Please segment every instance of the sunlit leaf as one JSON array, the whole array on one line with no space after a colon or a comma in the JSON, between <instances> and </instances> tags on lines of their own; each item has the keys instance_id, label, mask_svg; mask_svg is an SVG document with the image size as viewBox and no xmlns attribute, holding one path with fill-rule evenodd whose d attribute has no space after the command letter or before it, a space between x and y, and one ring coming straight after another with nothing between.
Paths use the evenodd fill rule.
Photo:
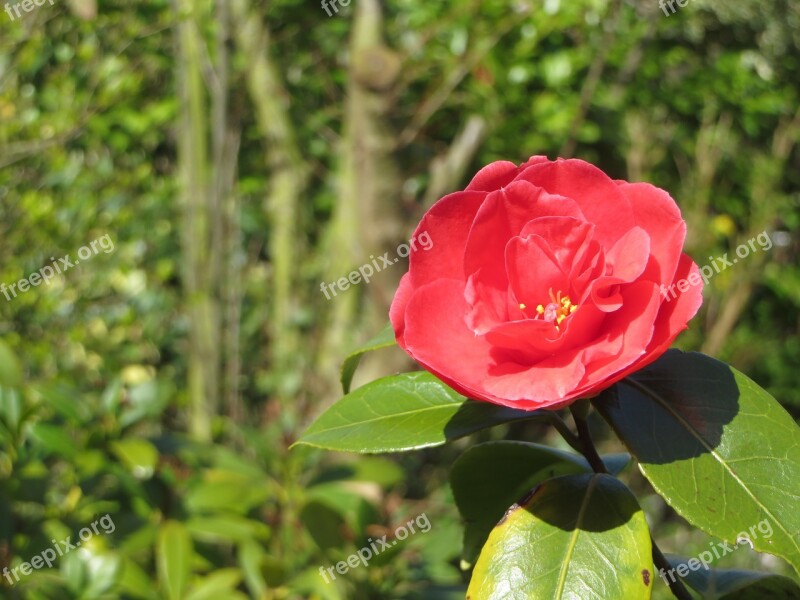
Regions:
<instances>
[{"instance_id":1,"label":"sunlit leaf","mask_svg":"<svg viewBox=\"0 0 800 600\"><path fill-rule=\"evenodd\" d=\"M394 332L390 322L380 331L377 335L348 355L342 366L341 373L341 382L344 394L349 393L353 377L363 355L368 352L375 350L392 346L396 344Z\"/></svg>"},{"instance_id":2,"label":"sunlit leaf","mask_svg":"<svg viewBox=\"0 0 800 600\"><path fill-rule=\"evenodd\" d=\"M162 589L170 600L182 600L187 587L191 573L191 562L193 550L191 539L187 530L182 524L174 521L168 521L160 529L158 538L156 555L159 580Z\"/></svg>"},{"instance_id":3,"label":"sunlit leaf","mask_svg":"<svg viewBox=\"0 0 800 600\"><path fill-rule=\"evenodd\" d=\"M630 491L617 479L609 475L581 474L560 477L543 482L522 504L512 506L501 521L492 531L483 549L473 572L467 596L468 600L564 600L568 599L645 600L650 598L653 585L653 568L649 530L643 513Z\"/></svg>"},{"instance_id":4,"label":"sunlit leaf","mask_svg":"<svg viewBox=\"0 0 800 600\"><path fill-rule=\"evenodd\" d=\"M357 389L342 398L316 419L297 443L333 450L370 453L403 451L439 445L483 429L504 423L539 417L537 413L516 410L488 403L467 400L427 372L418 371L382 378Z\"/></svg>"},{"instance_id":5,"label":"sunlit leaf","mask_svg":"<svg viewBox=\"0 0 800 600\"><path fill-rule=\"evenodd\" d=\"M800 446L800 428L778 402L751 380L726 364L704 355L673 350L595 400L596 407L611 425L639 462L641 470L654 487L675 510L691 523L714 536L732 543L743 537L749 538L755 549L783 557L800 570Z\"/></svg>"}]
</instances>

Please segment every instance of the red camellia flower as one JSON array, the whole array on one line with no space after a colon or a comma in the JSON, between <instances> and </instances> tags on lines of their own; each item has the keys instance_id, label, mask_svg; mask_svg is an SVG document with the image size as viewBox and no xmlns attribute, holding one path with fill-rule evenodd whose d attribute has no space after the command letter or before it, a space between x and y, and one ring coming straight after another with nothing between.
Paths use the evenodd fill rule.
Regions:
<instances>
[{"instance_id":1,"label":"red camellia flower","mask_svg":"<svg viewBox=\"0 0 800 600\"><path fill-rule=\"evenodd\" d=\"M682 250L687 227L674 200L664 191L649 184L614 181L597 168L581 160L551 160L537 155L519 167L509 162L494 162L481 170L465 190L443 197L424 216L415 235L427 232L433 242L429 250L415 250L391 306L390 316L399 345L426 369L467 397L526 410L560 408L579 398L590 397L661 356L703 303L698 267ZM686 292L666 297L677 281Z\"/></svg>"}]
</instances>

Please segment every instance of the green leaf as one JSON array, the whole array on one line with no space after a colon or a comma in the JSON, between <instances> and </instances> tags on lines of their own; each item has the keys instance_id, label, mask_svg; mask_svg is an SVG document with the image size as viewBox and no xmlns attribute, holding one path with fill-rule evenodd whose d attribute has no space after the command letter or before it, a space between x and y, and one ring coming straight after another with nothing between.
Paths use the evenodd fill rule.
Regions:
<instances>
[{"instance_id":1,"label":"green leaf","mask_svg":"<svg viewBox=\"0 0 800 600\"><path fill-rule=\"evenodd\" d=\"M197 539L211 543L229 542L228 543L257 539L265 540L269 538L271 531L267 524L237 515L218 515L195 517L187 520L185 524L188 531Z\"/></svg>"},{"instance_id":2,"label":"green leaf","mask_svg":"<svg viewBox=\"0 0 800 600\"><path fill-rule=\"evenodd\" d=\"M466 598L478 600L559 600L563 599L646 600L650 598L653 584L651 541L644 515L630 491L619 481L610 475L581 474L554 478L543 483L520 505L513 505L491 533L475 567Z\"/></svg>"},{"instance_id":3,"label":"green leaf","mask_svg":"<svg viewBox=\"0 0 800 600\"><path fill-rule=\"evenodd\" d=\"M70 424L79 425L87 423L92 417L91 412L88 408L80 392L68 385L61 383L48 383L49 384L34 387L47 404L52 407L55 411L67 419Z\"/></svg>"},{"instance_id":4,"label":"green leaf","mask_svg":"<svg viewBox=\"0 0 800 600\"><path fill-rule=\"evenodd\" d=\"M13 388L17 388L21 387L23 382L22 377L22 369L15 355L11 349L4 341L0 340L0 386L4 386Z\"/></svg>"},{"instance_id":5,"label":"green leaf","mask_svg":"<svg viewBox=\"0 0 800 600\"><path fill-rule=\"evenodd\" d=\"M222 510L238 512L244 514L254 507L262 503L270 495L271 491L266 480L263 476L255 477L224 469L206 469L203 473L202 480L193 485L186 493L185 505L190 514L211 513Z\"/></svg>"},{"instance_id":6,"label":"green leaf","mask_svg":"<svg viewBox=\"0 0 800 600\"><path fill-rule=\"evenodd\" d=\"M155 584L148 575L136 562L129 558L123 558L120 577L117 584L117 590L122 597L127 597L134 598L138 600L156 600L158 597Z\"/></svg>"},{"instance_id":7,"label":"green leaf","mask_svg":"<svg viewBox=\"0 0 800 600\"><path fill-rule=\"evenodd\" d=\"M632 461L632 457L627 453L614 453L612 454L602 455L601 458L610 474L616 476L625 470Z\"/></svg>"},{"instance_id":8,"label":"green leaf","mask_svg":"<svg viewBox=\"0 0 800 600\"><path fill-rule=\"evenodd\" d=\"M450 482L456 504L465 522L463 560L470 563L476 558L487 538L508 507L525 496L539 483L557 476L591 471L583 457L536 444L516 441L497 441L473 446L464 452L454 463L450 476Z\"/></svg>"},{"instance_id":9,"label":"green leaf","mask_svg":"<svg viewBox=\"0 0 800 600\"><path fill-rule=\"evenodd\" d=\"M103 409L112 414L116 414L123 398L124 386L121 377L115 377L107 386L103 392L101 398L101 402Z\"/></svg>"},{"instance_id":10,"label":"green leaf","mask_svg":"<svg viewBox=\"0 0 800 600\"><path fill-rule=\"evenodd\" d=\"M404 451L440 445L482 429L509 422L540 417L540 413L515 410L484 402L471 401L461 396L426 371L418 371L383 378L362 386L342 398L320 416L296 443L333 450L368 453Z\"/></svg>"},{"instance_id":11,"label":"green leaf","mask_svg":"<svg viewBox=\"0 0 800 600\"><path fill-rule=\"evenodd\" d=\"M320 549L325 550L343 547L348 541L342 534L347 528L345 519L341 512L322 502L314 500L306 503L300 512L300 519L311 537Z\"/></svg>"},{"instance_id":12,"label":"green leaf","mask_svg":"<svg viewBox=\"0 0 800 600\"><path fill-rule=\"evenodd\" d=\"M97 598L112 588L119 579L121 574L122 562L120 557L114 554L109 553L107 554L94 554L87 562L87 572L89 581L88 585L82 591L81 598Z\"/></svg>"},{"instance_id":13,"label":"green leaf","mask_svg":"<svg viewBox=\"0 0 800 600\"><path fill-rule=\"evenodd\" d=\"M372 482L385 488L389 488L403 482L406 477L405 471L399 465L388 458L377 456L362 456L350 462L343 464L336 464L328 466L309 482L308 487L321 483L337 481Z\"/></svg>"},{"instance_id":14,"label":"green leaf","mask_svg":"<svg viewBox=\"0 0 800 600\"><path fill-rule=\"evenodd\" d=\"M88 569L87 570L88 562L80 553L75 552L73 553L65 554L61 561L60 566L61 573L65 580L68 588L74 595L74 597L79 597L80 593L87 587Z\"/></svg>"},{"instance_id":15,"label":"green leaf","mask_svg":"<svg viewBox=\"0 0 800 600\"><path fill-rule=\"evenodd\" d=\"M185 593L191 573L191 562L193 551L191 539L187 530L180 522L168 521L160 528L157 546L157 564L159 580L162 589L170 600L181 600Z\"/></svg>"},{"instance_id":16,"label":"green leaf","mask_svg":"<svg viewBox=\"0 0 800 600\"><path fill-rule=\"evenodd\" d=\"M231 568L217 570L195 583L192 587L191 591L186 595L185 600L217 600L222 597L226 598L230 598L232 594L236 593L236 589L242 578L242 574L239 569Z\"/></svg>"},{"instance_id":17,"label":"green leaf","mask_svg":"<svg viewBox=\"0 0 800 600\"><path fill-rule=\"evenodd\" d=\"M681 567L684 582L702 595L705 600L758 600L800 598L800 587L797 582L787 577L766 573L742 570L722 569L710 569L697 559L702 557L698 555L694 560L671 555L666 555L670 563L675 568ZM679 574L666 571L658 575L666 581L674 581ZM706 565L711 561L707 559Z\"/></svg>"},{"instance_id":18,"label":"green leaf","mask_svg":"<svg viewBox=\"0 0 800 600\"><path fill-rule=\"evenodd\" d=\"M12 438L16 438L20 435L20 430L23 424L30 415L26 413L26 407L20 391L16 389L0 386L0 423L7 431Z\"/></svg>"},{"instance_id":19,"label":"green leaf","mask_svg":"<svg viewBox=\"0 0 800 600\"><path fill-rule=\"evenodd\" d=\"M68 458L73 458L77 452L77 448L75 442L62 426L61 426L41 422L33 424L30 428L31 437L48 453L59 454Z\"/></svg>"},{"instance_id":20,"label":"green leaf","mask_svg":"<svg viewBox=\"0 0 800 600\"><path fill-rule=\"evenodd\" d=\"M139 479L149 479L153 474L158 461L159 455L157 450L154 445L145 439L137 438L129 438L111 443L111 450L132 474Z\"/></svg>"},{"instance_id":21,"label":"green leaf","mask_svg":"<svg viewBox=\"0 0 800 600\"><path fill-rule=\"evenodd\" d=\"M370 525L380 521L380 517L378 511L369 500L371 496L374 502L374 497L361 486L349 486L341 483L333 482L310 486L307 491L308 502L316 502L324 505L339 514L353 531L362 531Z\"/></svg>"},{"instance_id":22,"label":"green leaf","mask_svg":"<svg viewBox=\"0 0 800 600\"><path fill-rule=\"evenodd\" d=\"M595 405L640 463L640 468L656 490L686 520L710 534L731 543L744 536L750 539L755 549L784 557L800 571L800 459L800 429L778 402L751 380L726 364L701 354L670 351L657 361L616 386L595 400Z\"/></svg>"},{"instance_id":23,"label":"green leaf","mask_svg":"<svg viewBox=\"0 0 800 600\"><path fill-rule=\"evenodd\" d=\"M353 377L363 355L368 352L379 349L392 346L396 344L394 331L391 323L387 323L386 325L377 335L348 355L342 366L341 373L341 382L344 394L349 393Z\"/></svg>"},{"instance_id":24,"label":"green leaf","mask_svg":"<svg viewBox=\"0 0 800 600\"><path fill-rule=\"evenodd\" d=\"M265 597L267 592L267 586L262 569L264 563L267 557L265 552L261 546L254 541L247 541L239 544L238 560L245 577L245 582L252 597L257 598Z\"/></svg>"}]
</instances>

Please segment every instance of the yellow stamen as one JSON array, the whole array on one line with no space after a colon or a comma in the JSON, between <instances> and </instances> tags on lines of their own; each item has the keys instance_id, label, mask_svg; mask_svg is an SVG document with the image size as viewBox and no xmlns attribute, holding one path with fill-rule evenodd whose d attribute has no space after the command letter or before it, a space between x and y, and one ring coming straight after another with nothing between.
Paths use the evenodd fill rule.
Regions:
<instances>
[{"instance_id":1,"label":"yellow stamen","mask_svg":"<svg viewBox=\"0 0 800 600\"><path fill-rule=\"evenodd\" d=\"M560 326L567 317L577 310L578 306L573 304L567 295L562 296L561 290L555 295L551 287L549 291L551 302L546 305L539 304L536 309L537 315L543 315L546 322L552 322L558 332L560 332Z\"/></svg>"},{"instance_id":2,"label":"yellow stamen","mask_svg":"<svg viewBox=\"0 0 800 600\"><path fill-rule=\"evenodd\" d=\"M524 310L526 309L526 305L522 303L520 303L519 306L520 310Z\"/></svg>"}]
</instances>

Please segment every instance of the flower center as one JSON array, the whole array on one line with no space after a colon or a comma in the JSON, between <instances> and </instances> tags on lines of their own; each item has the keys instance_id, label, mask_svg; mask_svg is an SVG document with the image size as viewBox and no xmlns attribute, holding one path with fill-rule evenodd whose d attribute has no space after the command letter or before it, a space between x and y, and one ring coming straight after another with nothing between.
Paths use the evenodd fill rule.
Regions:
<instances>
[{"instance_id":1,"label":"flower center","mask_svg":"<svg viewBox=\"0 0 800 600\"><path fill-rule=\"evenodd\" d=\"M536 308L536 315L532 318L537 319L541 318L546 322L553 323L558 331L563 320L577 309L578 305L572 303L568 295L562 296L561 290L555 295L551 287L549 294L551 302L545 305L539 304ZM520 309L524 311L526 308L526 304L519 304Z\"/></svg>"}]
</instances>

